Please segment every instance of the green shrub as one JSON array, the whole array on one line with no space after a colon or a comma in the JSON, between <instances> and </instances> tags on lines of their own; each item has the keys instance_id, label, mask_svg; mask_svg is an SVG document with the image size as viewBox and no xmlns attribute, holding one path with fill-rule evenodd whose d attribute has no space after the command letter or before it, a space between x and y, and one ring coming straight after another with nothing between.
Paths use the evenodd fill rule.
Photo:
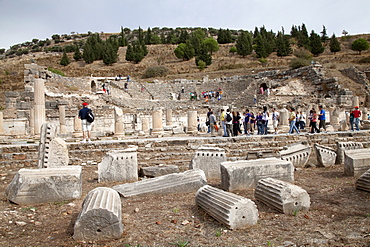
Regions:
<instances>
[{"instance_id":1,"label":"green shrub","mask_svg":"<svg viewBox=\"0 0 370 247\"><path fill-rule=\"evenodd\" d=\"M359 63L370 63L370 57L365 57L361 59L360 58Z\"/></svg>"},{"instance_id":2,"label":"green shrub","mask_svg":"<svg viewBox=\"0 0 370 247\"><path fill-rule=\"evenodd\" d=\"M61 71L57 69L54 69L50 67L48 67L48 70L53 73L56 74L63 76L65 76L65 74Z\"/></svg>"},{"instance_id":3,"label":"green shrub","mask_svg":"<svg viewBox=\"0 0 370 247\"><path fill-rule=\"evenodd\" d=\"M166 76L168 74L169 70L167 67L163 66L152 66L145 69L147 70L144 71L143 78L161 77Z\"/></svg>"},{"instance_id":4,"label":"green shrub","mask_svg":"<svg viewBox=\"0 0 370 247\"><path fill-rule=\"evenodd\" d=\"M233 54L237 52L237 48L233 46L233 47L230 48L229 53L232 53Z\"/></svg>"},{"instance_id":5,"label":"green shrub","mask_svg":"<svg viewBox=\"0 0 370 247\"><path fill-rule=\"evenodd\" d=\"M202 60L199 60L197 64L199 65L197 66L200 71L203 71L206 67L207 65L205 64L207 63Z\"/></svg>"},{"instance_id":6,"label":"green shrub","mask_svg":"<svg viewBox=\"0 0 370 247\"><path fill-rule=\"evenodd\" d=\"M312 53L307 50L303 49L298 49L300 50L296 50L294 53L294 54L297 58L308 59L312 59L313 55Z\"/></svg>"},{"instance_id":7,"label":"green shrub","mask_svg":"<svg viewBox=\"0 0 370 247\"><path fill-rule=\"evenodd\" d=\"M247 67L243 64L228 64L226 65L225 65L218 67L218 70L224 70L239 69Z\"/></svg>"},{"instance_id":8,"label":"green shrub","mask_svg":"<svg viewBox=\"0 0 370 247\"><path fill-rule=\"evenodd\" d=\"M290 62L290 64L289 64L292 69L296 69L302 67L309 66L311 61L312 60L301 58L293 58Z\"/></svg>"}]
</instances>

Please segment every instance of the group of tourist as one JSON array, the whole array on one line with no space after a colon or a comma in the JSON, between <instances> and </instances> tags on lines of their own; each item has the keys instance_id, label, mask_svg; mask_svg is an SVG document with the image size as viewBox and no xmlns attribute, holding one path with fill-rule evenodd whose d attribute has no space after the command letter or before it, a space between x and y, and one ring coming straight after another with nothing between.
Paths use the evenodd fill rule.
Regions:
<instances>
[{"instance_id":1,"label":"group of tourist","mask_svg":"<svg viewBox=\"0 0 370 247\"><path fill-rule=\"evenodd\" d=\"M280 115L274 107L270 113L265 105L261 110L255 113L251 112L247 108L242 116L238 111L233 111L221 109L219 125L223 129L224 137L228 137L237 136L243 133L247 135L254 134L254 131L257 130L257 135L264 135L268 134L268 130L269 118L272 122L272 126L274 131L273 134L278 134L278 127L280 119ZM309 121L309 134L318 133L322 131L326 132L326 113L324 107L320 104L318 113L313 107L307 117ZM288 134L293 134L295 131L298 135L306 127L306 116L300 111L296 111L294 107L290 107L288 117L289 125L289 129ZM357 105L350 114L350 127L353 132L354 128L358 131L359 129L361 113ZM213 111L209 108L207 115L207 119L208 133L215 134L214 131L218 131L217 121Z\"/></svg>"},{"instance_id":2,"label":"group of tourist","mask_svg":"<svg viewBox=\"0 0 370 247\"><path fill-rule=\"evenodd\" d=\"M221 88L218 88L217 90L205 92L202 92L202 96L205 100L205 102L208 102L210 100L215 101L215 99L220 100L222 99L223 93Z\"/></svg>"}]
</instances>

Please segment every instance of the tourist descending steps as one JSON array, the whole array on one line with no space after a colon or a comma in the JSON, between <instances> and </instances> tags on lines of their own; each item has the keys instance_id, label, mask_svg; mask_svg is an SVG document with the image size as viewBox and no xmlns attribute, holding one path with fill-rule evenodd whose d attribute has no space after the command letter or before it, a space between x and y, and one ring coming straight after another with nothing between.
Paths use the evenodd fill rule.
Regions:
<instances>
[{"instance_id":1,"label":"tourist descending steps","mask_svg":"<svg viewBox=\"0 0 370 247\"><path fill-rule=\"evenodd\" d=\"M295 110L292 106L290 109L289 119L290 127L289 134L292 134L294 130L299 134L300 132L296 126L296 117Z\"/></svg>"}]
</instances>

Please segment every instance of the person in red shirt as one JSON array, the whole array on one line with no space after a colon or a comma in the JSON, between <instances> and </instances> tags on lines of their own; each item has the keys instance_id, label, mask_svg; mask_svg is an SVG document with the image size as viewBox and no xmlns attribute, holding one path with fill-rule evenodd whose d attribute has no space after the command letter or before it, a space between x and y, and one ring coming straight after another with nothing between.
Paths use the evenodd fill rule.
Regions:
<instances>
[{"instance_id":1,"label":"person in red shirt","mask_svg":"<svg viewBox=\"0 0 370 247\"><path fill-rule=\"evenodd\" d=\"M356 127L356 130L359 131L359 127L361 114L361 111L360 111L358 106L353 107L356 109L352 111L352 112L354 119L354 123Z\"/></svg>"}]
</instances>

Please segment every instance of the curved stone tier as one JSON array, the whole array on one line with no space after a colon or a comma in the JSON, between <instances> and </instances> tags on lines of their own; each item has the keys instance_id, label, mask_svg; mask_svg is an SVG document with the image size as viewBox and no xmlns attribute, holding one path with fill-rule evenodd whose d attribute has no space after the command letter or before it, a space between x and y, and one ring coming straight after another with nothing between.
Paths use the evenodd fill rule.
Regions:
<instances>
[{"instance_id":1,"label":"curved stone tier","mask_svg":"<svg viewBox=\"0 0 370 247\"><path fill-rule=\"evenodd\" d=\"M75 222L73 238L78 241L92 241L109 238L119 238L123 231L123 227L121 213L121 202L119 194L111 188L99 187L90 191L83 202L82 209Z\"/></svg>"},{"instance_id":2,"label":"curved stone tier","mask_svg":"<svg viewBox=\"0 0 370 247\"><path fill-rule=\"evenodd\" d=\"M310 205L310 198L308 194L305 190L300 187L287 182L271 178L266 178L258 181L258 183L255 192L255 199L280 212L290 215L295 215L299 212L308 212Z\"/></svg>"},{"instance_id":3,"label":"curved stone tier","mask_svg":"<svg viewBox=\"0 0 370 247\"><path fill-rule=\"evenodd\" d=\"M231 229L241 229L256 224L258 219L258 211L256 206L254 202L249 199L240 196L229 192L224 191L208 185L205 185L197 191L196 196L196 204L200 207L206 212L218 221L226 225Z\"/></svg>"}]
</instances>

